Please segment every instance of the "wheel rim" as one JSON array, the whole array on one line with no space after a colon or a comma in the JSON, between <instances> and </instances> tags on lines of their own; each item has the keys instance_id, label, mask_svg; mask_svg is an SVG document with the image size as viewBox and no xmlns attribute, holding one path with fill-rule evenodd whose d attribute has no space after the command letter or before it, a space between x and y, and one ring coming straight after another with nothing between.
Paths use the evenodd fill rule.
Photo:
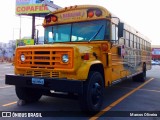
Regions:
<instances>
[{"instance_id":1,"label":"wheel rim","mask_svg":"<svg viewBox=\"0 0 160 120\"><path fill-rule=\"evenodd\" d=\"M92 104L95 106L98 104L102 96L102 86L97 82L93 84L91 96L92 100Z\"/></svg>"}]
</instances>

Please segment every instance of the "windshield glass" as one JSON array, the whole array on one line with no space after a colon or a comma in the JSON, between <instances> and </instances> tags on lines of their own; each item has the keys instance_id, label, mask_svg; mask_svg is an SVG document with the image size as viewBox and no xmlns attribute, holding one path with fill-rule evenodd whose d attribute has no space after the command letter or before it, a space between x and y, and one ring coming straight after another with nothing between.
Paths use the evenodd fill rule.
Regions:
<instances>
[{"instance_id":1,"label":"windshield glass","mask_svg":"<svg viewBox=\"0 0 160 120\"><path fill-rule=\"evenodd\" d=\"M64 42L82 41L104 40L104 36L108 36L106 39L109 39L109 27L109 22L105 20L98 20L96 21L83 22L68 24L58 25L50 26L45 28L45 41L46 45L47 43Z\"/></svg>"}]
</instances>

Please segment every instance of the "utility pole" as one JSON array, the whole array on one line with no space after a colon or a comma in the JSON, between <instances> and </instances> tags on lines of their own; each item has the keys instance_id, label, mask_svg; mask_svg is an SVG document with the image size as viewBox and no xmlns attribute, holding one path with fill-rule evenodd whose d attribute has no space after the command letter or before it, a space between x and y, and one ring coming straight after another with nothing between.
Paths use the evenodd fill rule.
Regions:
<instances>
[{"instance_id":1,"label":"utility pole","mask_svg":"<svg viewBox=\"0 0 160 120\"><path fill-rule=\"evenodd\" d=\"M35 37L35 15L33 13L32 18L32 37L30 38L34 39Z\"/></svg>"},{"instance_id":2,"label":"utility pole","mask_svg":"<svg viewBox=\"0 0 160 120\"><path fill-rule=\"evenodd\" d=\"M21 14L20 16L20 28L19 35L19 39L21 39Z\"/></svg>"}]
</instances>

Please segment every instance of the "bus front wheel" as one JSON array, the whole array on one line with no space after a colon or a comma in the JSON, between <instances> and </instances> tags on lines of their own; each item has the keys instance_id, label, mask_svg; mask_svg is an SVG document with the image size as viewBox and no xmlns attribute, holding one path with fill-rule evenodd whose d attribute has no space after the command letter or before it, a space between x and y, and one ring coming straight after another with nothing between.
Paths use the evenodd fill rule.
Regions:
<instances>
[{"instance_id":1,"label":"bus front wheel","mask_svg":"<svg viewBox=\"0 0 160 120\"><path fill-rule=\"evenodd\" d=\"M104 81L102 75L98 72L91 71L89 74L88 79L84 82L83 91L83 95L82 93L79 97L80 101L80 104L82 111L92 113L98 112L100 109L102 105L103 101L104 84Z\"/></svg>"},{"instance_id":2,"label":"bus front wheel","mask_svg":"<svg viewBox=\"0 0 160 120\"><path fill-rule=\"evenodd\" d=\"M17 97L21 100L23 100L27 102L34 102L38 101L41 97L42 95L42 91L38 89L27 88L23 87L16 86L15 89Z\"/></svg>"}]
</instances>

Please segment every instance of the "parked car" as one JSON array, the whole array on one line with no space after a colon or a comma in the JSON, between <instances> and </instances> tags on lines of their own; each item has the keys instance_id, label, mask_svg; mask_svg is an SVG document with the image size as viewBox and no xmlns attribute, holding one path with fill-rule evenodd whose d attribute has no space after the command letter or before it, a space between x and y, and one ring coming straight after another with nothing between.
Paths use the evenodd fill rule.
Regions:
<instances>
[{"instance_id":1,"label":"parked car","mask_svg":"<svg viewBox=\"0 0 160 120\"><path fill-rule=\"evenodd\" d=\"M160 61L159 60L155 60L156 63L157 61L157 64L160 64Z\"/></svg>"},{"instance_id":2,"label":"parked car","mask_svg":"<svg viewBox=\"0 0 160 120\"><path fill-rule=\"evenodd\" d=\"M151 63L153 65L160 65L160 61L156 61L152 60Z\"/></svg>"}]
</instances>

